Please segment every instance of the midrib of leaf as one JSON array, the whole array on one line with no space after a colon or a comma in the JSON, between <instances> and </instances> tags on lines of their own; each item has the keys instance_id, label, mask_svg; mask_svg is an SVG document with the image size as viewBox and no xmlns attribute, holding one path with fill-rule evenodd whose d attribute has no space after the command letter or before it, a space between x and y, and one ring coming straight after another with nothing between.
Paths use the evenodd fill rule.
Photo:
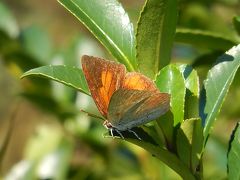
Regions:
<instances>
[{"instance_id":1,"label":"midrib of leaf","mask_svg":"<svg viewBox=\"0 0 240 180\"><path fill-rule=\"evenodd\" d=\"M75 3L71 0L70 0L85 16L88 20L92 22L108 40L118 51L121 55L125 61L126 65L127 63L128 68L130 71L134 71L135 69L131 63L128 62L130 62L129 60L121 50L107 34L98 26L96 22L91 19L92 18L88 16L86 12ZM69 10L64 4L59 1L64 7L78 19L84 24L85 24L85 25L100 42L104 45L104 44L101 40L101 39L96 36L95 35L92 31L91 28L89 28L87 24L86 24L82 21L78 17L75 13ZM111 54L112 54L108 47L106 46L105 46Z\"/></svg>"},{"instance_id":2,"label":"midrib of leaf","mask_svg":"<svg viewBox=\"0 0 240 180\"><path fill-rule=\"evenodd\" d=\"M229 79L228 77L228 79L224 85L221 91L220 92L220 97L219 95L216 102L218 103L215 103L212 110L207 118L205 122L206 122L205 127L207 128L204 128L203 133L205 138L205 140L208 134L209 130L210 127L208 125L210 122L209 118L210 120L212 116L215 112L216 114L220 111L220 107L216 113L215 110L217 109L217 105L224 103L222 102L224 101L220 102L219 99L221 99L227 86L228 83L232 81L233 76L238 68L236 68L234 72L233 70ZM215 89L216 91L216 86Z\"/></svg>"},{"instance_id":3,"label":"midrib of leaf","mask_svg":"<svg viewBox=\"0 0 240 180\"><path fill-rule=\"evenodd\" d=\"M159 71L160 64L160 60L159 62L160 57L160 53L162 50L162 45L161 47L162 42L162 38L160 37L162 37L162 33L158 33L158 41L156 42L158 42L156 46L157 46L156 51L157 67ZM165 14L163 17L163 21L161 21L161 23L159 27L160 27L159 30L159 32L163 32L161 31L163 28L164 21L165 17ZM157 74L156 74L154 79L155 79ZM165 5L163 8L165 9Z\"/></svg>"},{"instance_id":4,"label":"midrib of leaf","mask_svg":"<svg viewBox=\"0 0 240 180\"><path fill-rule=\"evenodd\" d=\"M164 13L163 18L159 27L160 27L159 30L160 34L159 32L158 38L157 49L156 53L157 55L156 54L157 60L157 67L159 71L163 65L159 64L162 63L162 59L160 59L160 55L163 50L163 40L162 35L164 34L165 36L165 33L161 33L164 32L165 32L165 24L164 26L166 19L165 21L166 17L166 13ZM167 0L166 3L163 3L163 12L166 12L166 7L169 6L169 2ZM156 78L156 75L155 76Z\"/></svg>"}]
</instances>

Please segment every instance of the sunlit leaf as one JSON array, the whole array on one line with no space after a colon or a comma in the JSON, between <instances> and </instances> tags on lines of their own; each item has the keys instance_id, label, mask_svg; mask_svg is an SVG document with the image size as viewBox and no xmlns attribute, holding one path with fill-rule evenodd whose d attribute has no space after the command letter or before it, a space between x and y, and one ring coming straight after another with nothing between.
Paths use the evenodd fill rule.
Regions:
<instances>
[{"instance_id":1,"label":"sunlit leaf","mask_svg":"<svg viewBox=\"0 0 240 180\"><path fill-rule=\"evenodd\" d=\"M236 126L234 131L233 132L231 141L229 145L228 160L228 176L229 180L231 180L240 179L240 127L240 123L239 122Z\"/></svg>"},{"instance_id":2,"label":"sunlit leaf","mask_svg":"<svg viewBox=\"0 0 240 180\"><path fill-rule=\"evenodd\" d=\"M115 0L93 0L90 2L87 0L57 0L67 9L83 23L94 35L110 52L117 60L126 65L129 70L137 70L137 65L135 55L135 41L133 27L131 23L127 14L119 2Z\"/></svg>"},{"instance_id":3,"label":"sunlit leaf","mask_svg":"<svg viewBox=\"0 0 240 180\"><path fill-rule=\"evenodd\" d=\"M185 82L185 86L187 90L186 92L185 99L185 106L184 119L195 118L199 117L199 94L200 90L199 79L196 69L195 71L190 65L183 64L178 66L179 69L183 75Z\"/></svg>"},{"instance_id":4,"label":"sunlit leaf","mask_svg":"<svg viewBox=\"0 0 240 180\"><path fill-rule=\"evenodd\" d=\"M147 0L143 9L141 13L140 18L138 22L137 33L136 37L137 43L136 50L137 48L137 58L139 65L140 71L151 78L155 78L155 76L159 71L160 69L169 64L171 56L171 52L176 28L177 18L177 0Z\"/></svg>"},{"instance_id":5,"label":"sunlit leaf","mask_svg":"<svg viewBox=\"0 0 240 180\"><path fill-rule=\"evenodd\" d=\"M178 66L180 70L184 77L185 81L185 86L193 95L198 97L199 95L200 88L199 85L199 78L197 74L197 71L193 69L190 65L183 64Z\"/></svg>"},{"instance_id":6,"label":"sunlit leaf","mask_svg":"<svg viewBox=\"0 0 240 180\"><path fill-rule=\"evenodd\" d=\"M44 66L30 70L26 72L22 75L22 79L23 77L32 76L36 76L43 77L54 80L58 82L62 83L66 85L74 88L86 94L89 94L88 88L82 71L81 69L74 67L70 67L63 65L58 65L54 66L50 65L48 66Z\"/></svg>"},{"instance_id":7,"label":"sunlit leaf","mask_svg":"<svg viewBox=\"0 0 240 180\"><path fill-rule=\"evenodd\" d=\"M174 126L183 121L184 117L184 105L185 99L184 101L186 89L185 86L184 78L182 74L176 65L172 64L163 68L157 76L156 79L156 84L160 91L163 92L169 93L171 96L170 104L171 106L171 110L173 114L174 118Z\"/></svg>"},{"instance_id":8,"label":"sunlit leaf","mask_svg":"<svg viewBox=\"0 0 240 180\"><path fill-rule=\"evenodd\" d=\"M231 84L240 65L240 45L234 47L225 53L225 54L218 58L217 62L214 67L210 70L204 83L206 94L206 99L203 92L201 98L202 101L200 109L200 116L201 114L203 121L204 119L204 139L206 140L210 130L219 112L223 102L226 96ZM204 107L204 112L203 110Z\"/></svg>"}]
</instances>

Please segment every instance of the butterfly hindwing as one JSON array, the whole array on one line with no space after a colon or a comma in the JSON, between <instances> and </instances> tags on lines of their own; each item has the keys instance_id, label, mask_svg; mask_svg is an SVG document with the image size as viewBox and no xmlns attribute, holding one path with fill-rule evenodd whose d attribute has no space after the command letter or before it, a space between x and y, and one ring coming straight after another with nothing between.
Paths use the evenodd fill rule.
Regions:
<instances>
[{"instance_id":1,"label":"butterfly hindwing","mask_svg":"<svg viewBox=\"0 0 240 180\"><path fill-rule=\"evenodd\" d=\"M107 116L107 112L111 96L121 85L124 79L126 73L126 69L124 65L111 61L106 60L99 58L84 55L82 58L82 68L89 87L92 96L101 114L105 117Z\"/></svg>"},{"instance_id":2,"label":"butterfly hindwing","mask_svg":"<svg viewBox=\"0 0 240 180\"><path fill-rule=\"evenodd\" d=\"M169 110L169 104L170 98L167 93L161 93L158 91L135 90L133 89L123 89L121 88L114 93L111 99L108 110L108 119L114 127L120 130L124 130L144 124L153 120L157 118Z\"/></svg>"}]
</instances>

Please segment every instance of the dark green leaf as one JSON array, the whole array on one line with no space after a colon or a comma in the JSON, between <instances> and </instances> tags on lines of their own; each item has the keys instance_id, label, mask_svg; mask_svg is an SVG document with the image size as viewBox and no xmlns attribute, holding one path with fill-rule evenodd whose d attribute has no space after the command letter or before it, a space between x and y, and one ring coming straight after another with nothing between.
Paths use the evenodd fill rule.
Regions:
<instances>
[{"instance_id":1,"label":"dark green leaf","mask_svg":"<svg viewBox=\"0 0 240 180\"><path fill-rule=\"evenodd\" d=\"M214 52L209 52L201 55L196 58L193 63L192 66L195 68L199 66L212 66L215 62L217 58L218 57L224 53L223 51L212 51Z\"/></svg>"},{"instance_id":2,"label":"dark green leaf","mask_svg":"<svg viewBox=\"0 0 240 180\"><path fill-rule=\"evenodd\" d=\"M85 78L81 69L74 67L70 67L63 65L58 65L54 66L50 65L48 66L44 66L37 68L31 70L24 73L21 78L29 76L34 76L45 77L49 79L51 79L66 85L74 88L86 94L90 94L89 93L87 85Z\"/></svg>"},{"instance_id":3,"label":"dark green leaf","mask_svg":"<svg viewBox=\"0 0 240 180\"><path fill-rule=\"evenodd\" d=\"M186 119L181 125L177 133L177 151L180 158L191 170L191 171L195 173L199 164L201 156L201 154L203 146L203 130L202 126L201 121L200 119Z\"/></svg>"},{"instance_id":4,"label":"dark green leaf","mask_svg":"<svg viewBox=\"0 0 240 180\"><path fill-rule=\"evenodd\" d=\"M136 37L137 43L136 50L137 48L137 58L139 65L140 71L151 78L155 78L156 74L158 73L160 69L169 64L171 57L172 46L173 44L176 27L177 17L177 0L147 0L145 5L141 13L140 18L138 22L137 33Z\"/></svg>"},{"instance_id":5,"label":"dark green leaf","mask_svg":"<svg viewBox=\"0 0 240 180\"><path fill-rule=\"evenodd\" d=\"M229 145L230 145L228 155L228 176L229 180L235 180L240 179L240 127L240 123L238 123L232 135L232 137L231 141Z\"/></svg>"},{"instance_id":6,"label":"dark green leaf","mask_svg":"<svg viewBox=\"0 0 240 180\"><path fill-rule=\"evenodd\" d=\"M158 119L157 120L156 130L158 134L159 137L162 137L163 140L162 140L167 148L171 151L174 149L173 136L174 138L173 132L174 134L174 128L173 123L174 125L173 115L170 110L167 113L162 116Z\"/></svg>"},{"instance_id":7,"label":"dark green leaf","mask_svg":"<svg viewBox=\"0 0 240 180\"><path fill-rule=\"evenodd\" d=\"M87 0L57 0L67 9L83 23L94 35L110 52L117 60L126 65L127 69L132 71L137 69L137 66L135 54L135 39L134 35L133 26L131 23L127 14L124 10L120 3L115 0L93 0L90 2Z\"/></svg>"},{"instance_id":8,"label":"dark green leaf","mask_svg":"<svg viewBox=\"0 0 240 180\"><path fill-rule=\"evenodd\" d=\"M233 46L237 44L238 43L231 39L229 39L227 38L222 35L219 35L215 33L199 30L181 29L177 29L175 39L176 42L190 44L197 47L208 49L219 50L223 50L225 51Z\"/></svg>"},{"instance_id":9,"label":"dark green leaf","mask_svg":"<svg viewBox=\"0 0 240 180\"><path fill-rule=\"evenodd\" d=\"M236 31L237 31L238 35L240 35L240 16L235 16L233 19L233 23Z\"/></svg>"},{"instance_id":10,"label":"dark green leaf","mask_svg":"<svg viewBox=\"0 0 240 180\"><path fill-rule=\"evenodd\" d=\"M202 102L200 109L201 107L201 112L200 112L205 125L204 130L204 138L206 142L206 140L210 130L220 110L222 104L225 98L231 84L240 65L240 45L234 47L225 53L225 54L218 58L217 63L209 72L207 76L207 78L204 82L205 89L206 93L206 98L204 98L204 92L202 98L201 96ZM204 112L202 112L202 111L204 107Z\"/></svg>"},{"instance_id":11,"label":"dark green leaf","mask_svg":"<svg viewBox=\"0 0 240 180\"><path fill-rule=\"evenodd\" d=\"M172 112L174 117L174 126L182 122L184 117L184 101L186 89L185 87L184 78L182 74L176 65L172 64L172 65L167 66L162 69L156 78L156 84L160 91L163 92L169 93L171 95L171 99L170 103Z\"/></svg>"}]
</instances>

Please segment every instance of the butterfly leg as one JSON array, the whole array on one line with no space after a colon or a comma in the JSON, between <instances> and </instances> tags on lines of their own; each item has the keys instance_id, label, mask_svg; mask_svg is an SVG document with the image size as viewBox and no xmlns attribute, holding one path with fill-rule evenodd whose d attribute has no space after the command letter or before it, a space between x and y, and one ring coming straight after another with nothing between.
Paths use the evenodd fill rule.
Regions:
<instances>
[{"instance_id":1,"label":"butterfly leg","mask_svg":"<svg viewBox=\"0 0 240 180\"><path fill-rule=\"evenodd\" d=\"M122 137L120 138L124 139L124 137L121 132L117 129L113 129Z\"/></svg>"},{"instance_id":2,"label":"butterfly leg","mask_svg":"<svg viewBox=\"0 0 240 180\"><path fill-rule=\"evenodd\" d=\"M113 130L112 128L108 129L110 130L111 137L113 137L114 139Z\"/></svg>"},{"instance_id":3,"label":"butterfly leg","mask_svg":"<svg viewBox=\"0 0 240 180\"><path fill-rule=\"evenodd\" d=\"M137 134L137 133L130 129L126 130L132 133L140 140L142 140Z\"/></svg>"}]
</instances>

